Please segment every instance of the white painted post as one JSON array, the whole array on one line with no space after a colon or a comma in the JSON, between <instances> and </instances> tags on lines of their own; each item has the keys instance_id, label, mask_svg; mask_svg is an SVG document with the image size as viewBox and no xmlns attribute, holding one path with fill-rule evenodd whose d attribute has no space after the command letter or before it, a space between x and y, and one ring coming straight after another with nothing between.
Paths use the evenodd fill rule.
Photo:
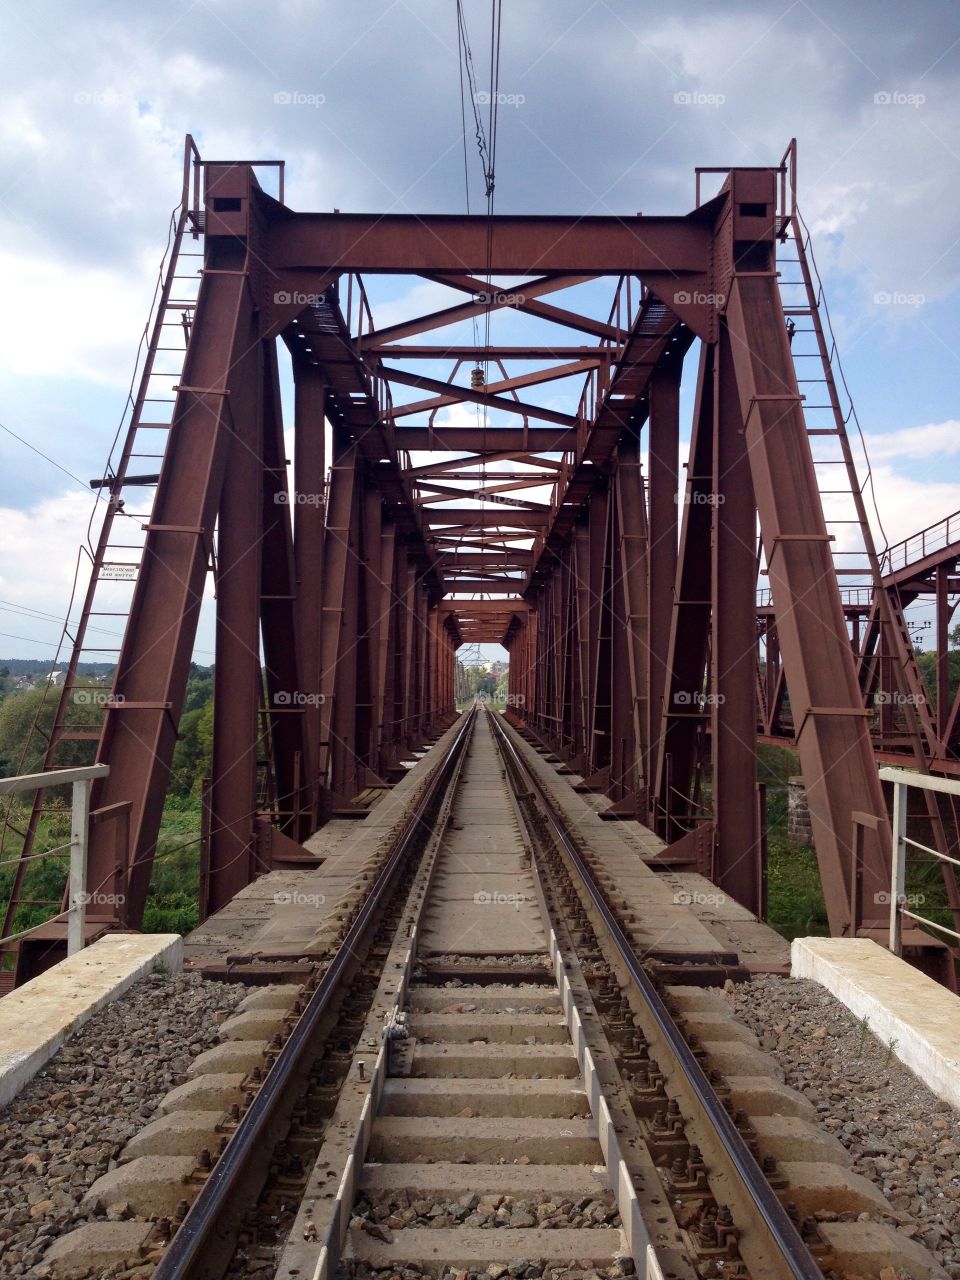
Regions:
<instances>
[{"instance_id":1,"label":"white painted post","mask_svg":"<svg viewBox=\"0 0 960 1280\"><path fill-rule=\"evenodd\" d=\"M906 836L908 797L908 788L906 783L898 781L894 783L892 825L892 876L890 906L890 925L889 948L893 954L900 955L902 951L902 924L901 905L904 899L905 884Z\"/></svg>"},{"instance_id":2,"label":"white painted post","mask_svg":"<svg viewBox=\"0 0 960 1280\"><path fill-rule=\"evenodd\" d=\"M91 780L85 779L73 782L72 795L72 820L70 862L67 949L68 957L80 952L84 944L86 908L87 901L86 884Z\"/></svg>"}]
</instances>

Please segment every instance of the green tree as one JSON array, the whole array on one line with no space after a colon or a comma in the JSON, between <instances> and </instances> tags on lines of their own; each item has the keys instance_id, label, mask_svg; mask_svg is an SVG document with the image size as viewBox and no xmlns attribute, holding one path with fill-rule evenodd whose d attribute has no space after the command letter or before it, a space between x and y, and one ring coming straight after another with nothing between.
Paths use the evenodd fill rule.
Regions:
<instances>
[{"instance_id":1,"label":"green tree","mask_svg":"<svg viewBox=\"0 0 960 1280\"><path fill-rule=\"evenodd\" d=\"M42 768L47 736L51 733L61 694L59 689L42 687L31 690L11 692L0 704L0 776L37 772ZM76 691L67 710L67 723L76 727L95 728L102 722L103 710L96 702L77 701L85 691ZM58 752L58 764L67 767L91 763L95 745L93 741L71 741L61 745Z\"/></svg>"}]
</instances>

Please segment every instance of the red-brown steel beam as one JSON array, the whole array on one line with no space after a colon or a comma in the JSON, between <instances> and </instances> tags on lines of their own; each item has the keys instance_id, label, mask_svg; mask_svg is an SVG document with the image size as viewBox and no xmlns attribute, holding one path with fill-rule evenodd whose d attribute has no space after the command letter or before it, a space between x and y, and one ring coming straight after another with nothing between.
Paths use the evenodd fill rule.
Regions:
<instances>
[{"instance_id":1,"label":"red-brown steel beam","mask_svg":"<svg viewBox=\"0 0 960 1280\"><path fill-rule=\"evenodd\" d=\"M444 508L433 506L424 509L424 516L429 526L456 525L468 529L482 529L504 527L523 529L538 529L547 525L548 513L544 511L516 508L502 504L479 508Z\"/></svg>"},{"instance_id":2,"label":"red-brown steel beam","mask_svg":"<svg viewBox=\"0 0 960 1280\"><path fill-rule=\"evenodd\" d=\"M502 392L540 384L582 374L599 366L600 360L596 358L585 358L576 361L499 380L484 385L483 390L487 396L494 396ZM430 399L396 405L384 415L388 418L397 419L417 413L434 411L453 404L460 403L470 398L466 393L470 389L450 383L451 390ZM388 372L387 379L398 380L394 377ZM417 385L423 385L423 380L418 378Z\"/></svg>"},{"instance_id":3,"label":"red-brown steel beam","mask_svg":"<svg viewBox=\"0 0 960 1280\"><path fill-rule=\"evenodd\" d=\"M273 341L264 344L264 380L263 501L260 606L261 624L274 779L282 829L298 842L307 838L315 828L312 819L314 778L310 765L309 720L318 715L316 704L299 699L295 707L279 695L306 688L301 650L303 639L297 608L297 592L276 345Z\"/></svg>"},{"instance_id":4,"label":"red-brown steel beam","mask_svg":"<svg viewBox=\"0 0 960 1280\"><path fill-rule=\"evenodd\" d=\"M755 698L756 664L756 510L730 337L725 324L721 324L715 369L712 530L712 607L710 700L713 816L717 835L713 876L718 886L741 905L758 914L762 911L762 850L757 791L756 715Z\"/></svg>"},{"instance_id":5,"label":"red-brown steel beam","mask_svg":"<svg viewBox=\"0 0 960 1280\"><path fill-rule=\"evenodd\" d=\"M209 800L209 851L201 882L201 919L223 908L254 876L253 822L257 811L257 769L261 738L259 718L261 687L259 594L261 585L263 429L263 354L253 320L243 337L244 347L231 371L231 440L218 520L217 599L215 642L213 755Z\"/></svg>"},{"instance_id":6,"label":"red-brown steel beam","mask_svg":"<svg viewBox=\"0 0 960 1280\"><path fill-rule=\"evenodd\" d=\"M657 686L651 681L649 656L651 649L651 595L649 580L652 561L639 448L636 440L623 440L618 447L615 484L619 533L619 555L617 559L622 591L623 613L619 627L625 642L625 650L619 672L625 695L629 697L629 714L625 726L628 733L628 755L632 763L629 791L636 816L645 819L650 766L649 711L650 689Z\"/></svg>"},{"instance_id":7,"label":"red-brown steel beam","mask_svg":"<svg viewBox=\"0 0 960 1280\"><path fill-rule=\"evenodd\" d=\"M107 709L98 760L110 764L111 774L93 788L93 809L131 802L125 915L134 923L142 918L169 775L208 568L232 430L229 402L238 362L255 337L254 300L248 283L243 243L213 239L209 245L196 306L192 341L187 350L164 461L117 667L114 690L119 699ZM91 830L87 885L101 892L115 883L116 851L111 824L95 824Z\"/></svg>"},{"instance_id":8,"label":"red-brown steel beam","mask_svg":"<svg viewBox=\"0 0 960 1280\"><path fill-rule=\"evenodd\" d=\"M273 269L374 273L381 272L436 273L463 272L523 275L548 272L619 275L625 273L674 272L681 290L684 275L709 271L713 236L710 221L699 211L679 217L564 216L496 215L492 218L457 215L351 214L287 213L272 224L266 254Z\"/></svg>"},{"instance_id":9,"label":"red-brown steel beam","mask_svg":"<svg viewBox=\"0 0 960 1280\"><path fill-rule=\"evenodd\" d=\"M524 282L520 290L508 292L475 280L468 285L460 277L456 283L449 278L442 278L441 282L476 295L473 301L446 308L371 332L359 340L364 353L376 351L383 359L385 347L409 336L477 318L481 314L507 308L519 310L531 310L535 304L534 300L541 294L568 287L590 277L562 275L546 277ZM598 323L586 317L575 317L590 333ZM595 336L616 336L614 330L607 334L608 326L602 326L603 331ZM475 356L477 348L471 348L471 356Z\"/></svg>"},{"instance_id":10,"label":"red-brown steel beam","mask_svg":"<svg viewBox=\"0 0 960 1280\"><path fill-rule=\"evenodd\" d=\"M456 388L456 397L450 394L450 383L398 369L384 367L379 374L388 381L434 392L441 403L448 404L457 401L466 401L502 411L555 423L563 427L574 428L577 421L576 417L549 409L526 401L522 401L465 386ZM427 402L427 407L432 408L438 407L438 401Z\"/></svg>"},{"instance_id":11,"label":"red-brown steel beam","mask_svg":"<svg viewBox=\"0 0 960 1280\"><path fill-rule=\"evenodd\" d=\"M357 554L355 509L359 500L358 458L356 448L335 440L333 464L331 468L324 545L322 613L320 637L321 683L321 721L318 764L320 781L328 792L351 793L355 760L354 743L356 675L356 656Z\"/></svg>"},{"instance_id":12,"label":"red-brown steel beam","mask_svg":"<svg viewBox=\"0 0 960 1280\"><path fill-rule=\"evenodd\" d=\"M671 359L658 368L650 378L647 459L647 490L649 541L647 599L648 637L645 658L647 695L646 706L644 773L648 787L653 787L656 768L654 753L662 731L663 689L667 678L671 626L677 565L680 500L684 495L679 484L679 401L682 360Z\"/></svg>"},{"instance_id":13,"label":"red-brown steel beam","mask_svg":"<svg viewBox=\"0 0 960 1280\"><path fill-rule=\"evenodd\" d=\"M294 436L294 500L293 507L297 629L301 651L301 679L304 696L305 750L302 772L310 794L311 810L317 815L319 768L321 666L320 645L322 607L325 505L325 385L320 371L304 361L294 361L295 411Z\"/></svg>"},{"instance_id":14,"label":"red-brown steel beam","mask_svg":"<svg viewBox=\"0 0 960 1280\"><path fill-rule=\"evenodd\" d=\"M778 636L788 685L831 931L837 935L850 928L854 813L863 813L874 824L861 832L864 919L882 917L882 894L889 894L890 829L841 603L776 282L770 273L733 278L727 316L748 454L777 621Z\"/></svg>"},{"instance_id":15,"label":"red-brown steel beam","mask_svg":"<svg viewBox=\"0 0 960 1280\"><path fill-rule=\"evenodd\" d=\"M393 436L397 449L410 451L467 452L474 455L510 457L519 452L538 454L571 452L576 446L578 433L572 428L516 427L462 428L453 427L399 426L394 428ZM420 470L434 471L436 463ZM464 459L456 460L456 465L463 465Z\"/></svg>"},{"instance_id":16,"label":"red-brown steel beam","mask_svg":"<svg viewBox=\"0 0 960 1280\"><path fill-rule=\"evenodd\" d=\"M419 359L437 361L448 359L461 359L537 361L572 360L615 361L621 349L586 345L496 345L470 346L437 343L432 345L395 343L364 345L364 352L374 352L382 359Z\"/></svg>"},{"instance_id":17,"label":"red-brown steel beam","mask_svg":"<svg viewBox=\"0 0 960 1280\"><path fill-rule=\"evenodd\" d=\"M712 593L711 548L711 523L713 472L715 346L702 345L693 415L689 458L682 507L680 542L665 678L661 693L661 729L656 743L655 806L650 821L667 841L681 837L694 816L692 802L696 771L697 743L706 717L697 697L703 689L709 646Z\"/></svg>"}]
</instances>

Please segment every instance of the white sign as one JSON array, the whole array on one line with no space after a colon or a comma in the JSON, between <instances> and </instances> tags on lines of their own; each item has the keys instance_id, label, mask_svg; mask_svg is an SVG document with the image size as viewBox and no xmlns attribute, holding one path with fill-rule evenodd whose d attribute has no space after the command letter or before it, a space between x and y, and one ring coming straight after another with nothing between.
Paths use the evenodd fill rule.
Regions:
<instances>
[{"instance_id":1,"label":"white sign","mask_svg":"<svg viewBox=\"0 0 960 1280\"><path fill-rule=\"evenodd\" d=\"M124 562L104 562L101 567L99 576L103 580L125 580L129 581L136 580L139 564Z\"/></svg>"}]
</instances>

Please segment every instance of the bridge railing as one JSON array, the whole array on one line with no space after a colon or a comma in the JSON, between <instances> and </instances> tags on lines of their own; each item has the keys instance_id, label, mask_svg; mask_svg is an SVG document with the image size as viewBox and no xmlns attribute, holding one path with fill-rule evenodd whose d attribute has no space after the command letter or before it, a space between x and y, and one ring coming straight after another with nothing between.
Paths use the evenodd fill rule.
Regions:
<instances>
[{"instance_id":1,"label":"bridge railing","mask_svg":"<svg viewBox=\"0 0 960 1280\"><path fill-rule=\"evenodd\" d=\"M86 888L87 858L91 820L97 820L98 815L90 815L90 794L93 781L108 775L111 769L105 763L90 766L67 768L5 778L0 778L0 796L49 788L68 784L72 786L71 838L68 844L60 848L32 854L31 859L41 860L69 850L70 863L69 874L68 907L53 920L67 918L67 955L72 955L81 950L84 944L87 905L90 898ZM40 926L35 925L0 940L0 948L27 936Z\"/></svg>"},{"instance_id":2,"label":"bridge railing","mask_svg":"<svg viewBox=\"0 0 960 1280\"><path fill-rule=\"evenodd\" d=\"M960 797L960 780L937 777L899 768L886 767L879 770L881 780L893 784L893 807L892 822L893 832L891 888L889 896L890 919L889 950L899 956L902 952L902 934L904 917L939 931L960 942L960 933L911 909L916 901L906 894L906 865L909 848L919 850L939 861L960 867L960 861L907 836L909 787Z\"/></svg>"},{"instance_id":3,"label":"bridge railing","mask_svg":"<svg viewBox=\"0 0 960 1280\"><path fill-rule=\"evenodd\" d=\"M881 554L881 572L885 575L906 567L919 561L960 541L960 512L955 512L932 525L911 535L902 541L889 547Z\"/></svg>"}]
</instances>

